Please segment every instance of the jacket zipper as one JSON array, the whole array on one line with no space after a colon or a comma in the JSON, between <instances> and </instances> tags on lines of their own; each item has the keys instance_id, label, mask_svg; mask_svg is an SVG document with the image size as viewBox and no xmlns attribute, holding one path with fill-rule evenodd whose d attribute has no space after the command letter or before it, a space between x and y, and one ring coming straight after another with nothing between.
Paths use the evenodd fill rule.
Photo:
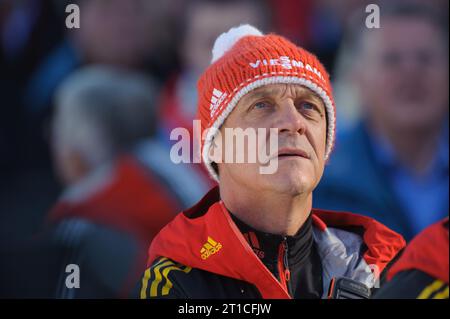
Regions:
<instances>
[{"instance_id":1,"label":"jacket zipper","mask_svg":"<svg viewBox=\"0 0 450 319\"><path fill-rule=\"evenodd\" d=\"M279 248L278 271L280 276L280 282L283 287L288 293L288 294L292 296L290 286L290 271L288 261L288 247L287 240L285 237L279 247Z\"/></svg>"}]
</instances>

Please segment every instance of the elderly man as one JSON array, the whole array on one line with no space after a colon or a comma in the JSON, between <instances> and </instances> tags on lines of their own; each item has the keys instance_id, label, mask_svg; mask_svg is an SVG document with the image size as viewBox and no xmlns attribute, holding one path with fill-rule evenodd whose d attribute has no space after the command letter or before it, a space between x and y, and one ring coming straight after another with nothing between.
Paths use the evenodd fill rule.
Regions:
<instances>
[{"instance_id":1,"label":"elderly man","mask_svg":"<svg viewBox=\"0 0 450 319\"><path fill-rule=\"evenodd\" d=\"M367 298L383 270L404 246L403 238L372 219L348 213L337 213L312 209L312 193L320 179L333 145L335 130L335 111L328 75L315 56L278 35L264 35L252 26L244 25L222 34L215 42L212 63L199 80L199 115L205 132L202 147L202 158L212 176L220 185L213 189L194 207L180 214L157 235L149 249L149 264L142 281L141 298L320 298L329 296L354 298ZM261 173L264 161L230 162L225 160L230 149L227 144L223 153L217 139L228 129L257 130L258 140L268 141L275 130L279 147L270 155L277 160L277 169L269 174ZM249 152L264 148L263 143L255 146L248 142L244 148Z\"/></svg>"}]
</instances>

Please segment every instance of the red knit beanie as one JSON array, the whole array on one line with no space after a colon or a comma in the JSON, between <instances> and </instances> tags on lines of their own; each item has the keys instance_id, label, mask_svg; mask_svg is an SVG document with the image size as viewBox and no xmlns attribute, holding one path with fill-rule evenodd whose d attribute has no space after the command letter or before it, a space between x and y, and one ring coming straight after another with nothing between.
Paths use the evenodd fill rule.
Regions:
<instances>
[{"instance_id":1,"label":"red knit beanie","mask_svg":"<svg viewBox=\"0 0 450 319\"><path fill-rule=\"evenodd\" d=\"M216 135L217 131L242 97L254 89L270 84L299 84L309 89L318 95L323 101L327 114L327 139L325 159L330 155L335 140L335 108L328 74L322 65L314 55L292 43L283 37L272 34L264 35L257 29L249 25L243 25L231 29L217 38L214 45L212 63L201 76L198 82L198 116L201 121L202 132L208 128L201 150L203 161L212 177L218 182L218 177L212 165L208 154L212 141Z\"/></svg>"}]
</instances>

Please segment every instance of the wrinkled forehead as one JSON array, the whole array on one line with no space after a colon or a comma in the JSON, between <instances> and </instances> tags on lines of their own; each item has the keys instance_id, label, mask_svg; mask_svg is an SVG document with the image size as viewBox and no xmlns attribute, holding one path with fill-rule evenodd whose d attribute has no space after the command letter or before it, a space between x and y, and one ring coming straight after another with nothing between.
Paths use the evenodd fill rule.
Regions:
<instances>
[{"instance_id":1,"label":"wrinkled forehead","mask_svg":"<svg viewBox=\"0 0 450 319\"><path fill-rule=\"evenodd\" d=\"M306 98L314 100L322 106L324 107L324 104L321 98L314 92L308 88L302 85L298 84L268 84L253 90L243 96L239 104L243 104L250 103L255 100L262 98L272 98L276 99L291 98Z\"/></svg>"}]
</instances>

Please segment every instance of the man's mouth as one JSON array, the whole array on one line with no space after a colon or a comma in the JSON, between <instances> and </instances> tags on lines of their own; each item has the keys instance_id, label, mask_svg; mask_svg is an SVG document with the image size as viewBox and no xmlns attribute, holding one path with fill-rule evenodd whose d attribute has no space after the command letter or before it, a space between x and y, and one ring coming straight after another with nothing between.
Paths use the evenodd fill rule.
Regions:
<instances>
[{"instance_id":1,"label":"man's mouth","mask_svg":"<svg viewBox=\"0 0 450 319\"><path fill-rule=\"evenodd\" d=\"M288 158L303 158L310 159L310 155L306 152L300 149L290 148L283 148L278 150L277 156L279 159Z\"/></svg>"}]
</instances>

